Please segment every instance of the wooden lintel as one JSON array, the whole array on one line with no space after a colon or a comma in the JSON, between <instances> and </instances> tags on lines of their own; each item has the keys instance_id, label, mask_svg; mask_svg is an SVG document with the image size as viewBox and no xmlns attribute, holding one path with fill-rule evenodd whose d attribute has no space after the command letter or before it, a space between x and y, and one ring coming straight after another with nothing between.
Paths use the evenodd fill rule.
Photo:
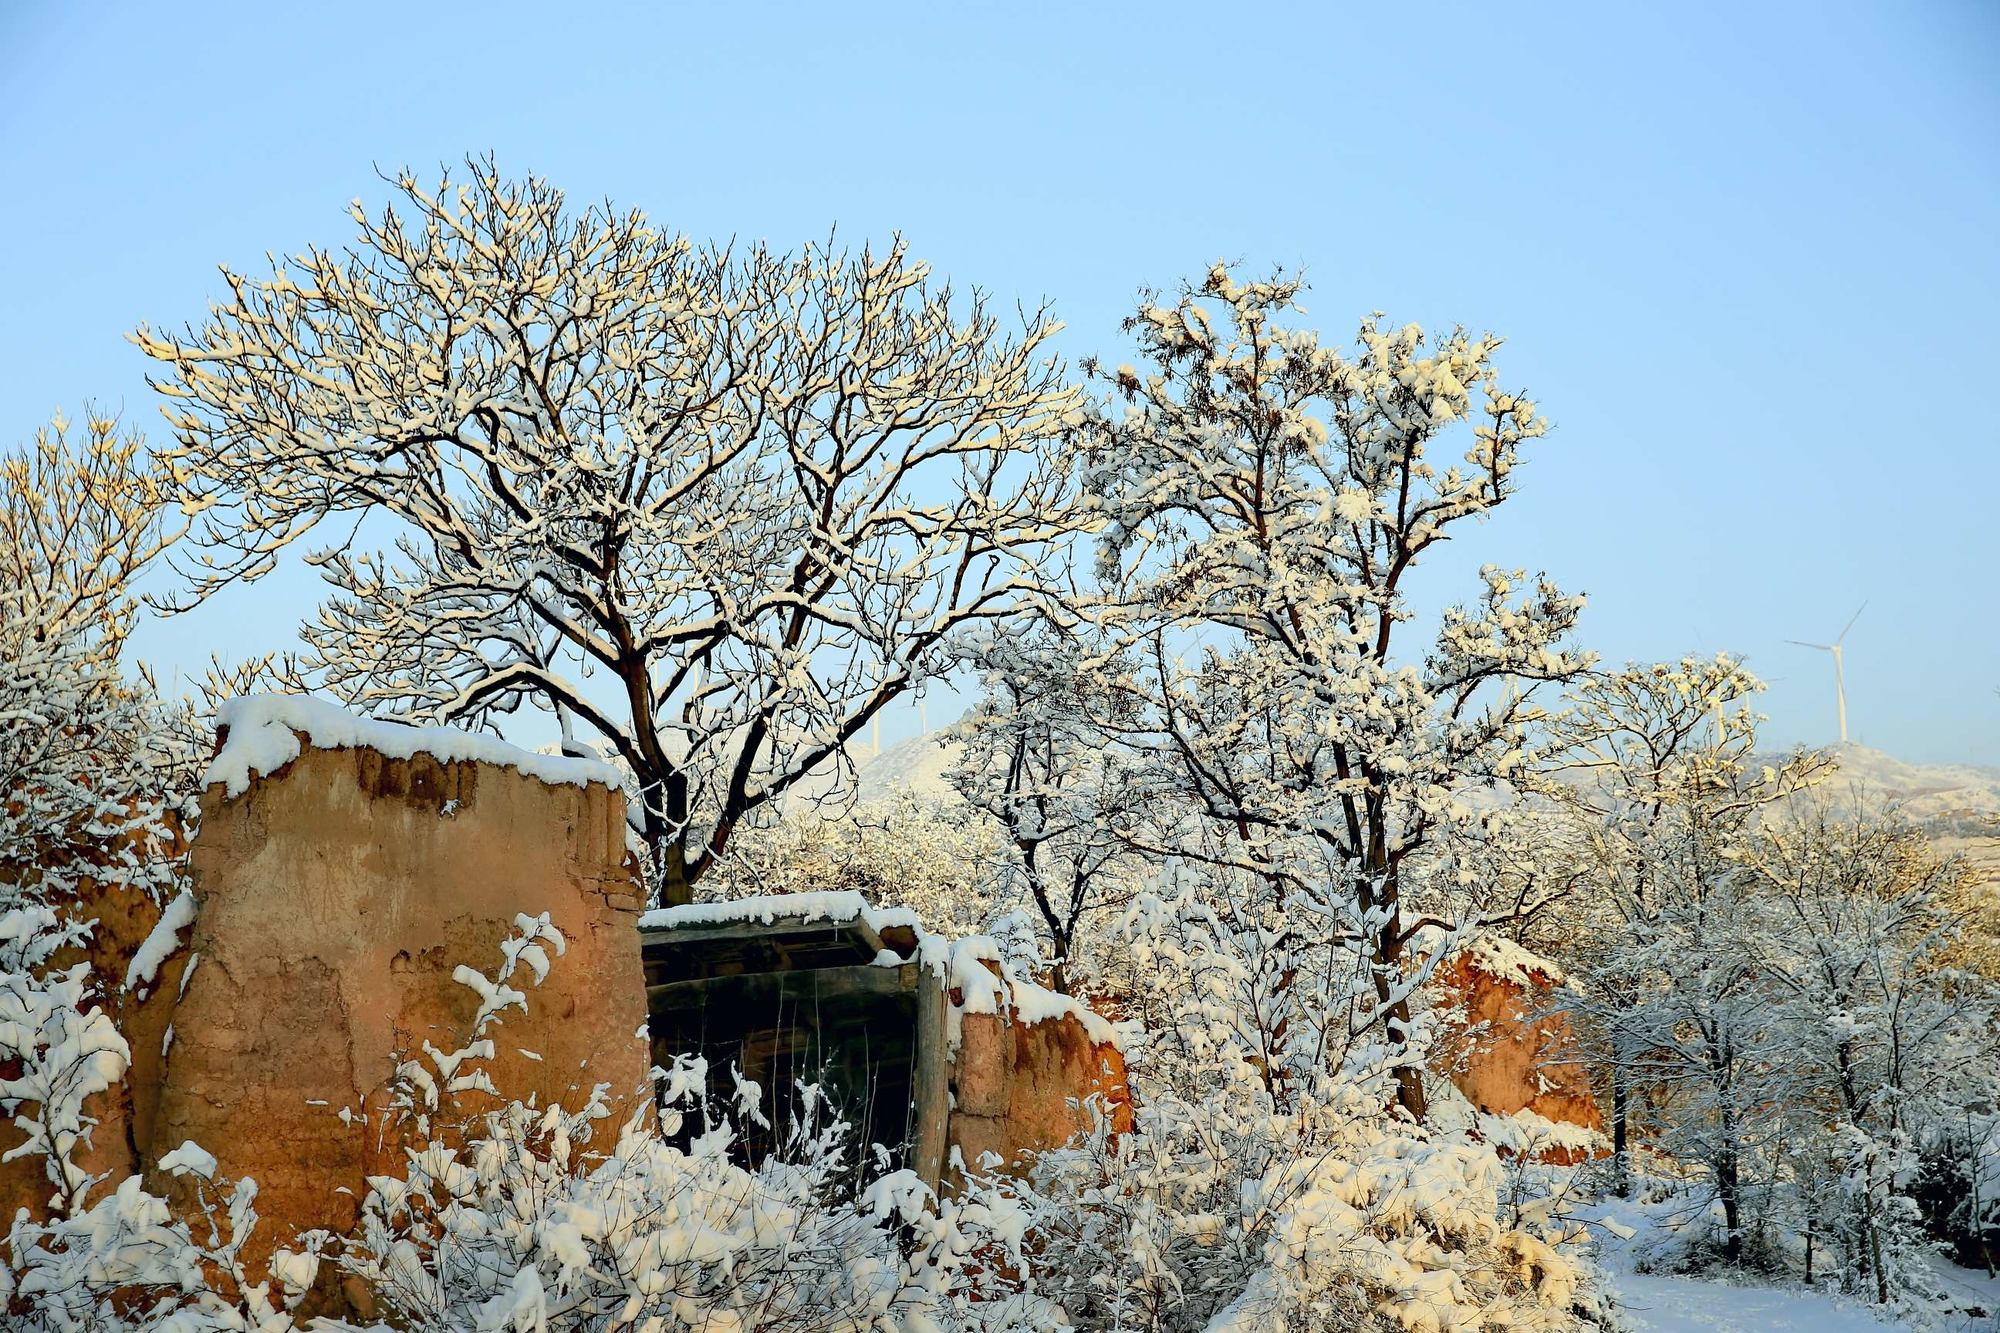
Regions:
<instances>
[{"instance_id":1,"label":"wooden lintel","mask_svg":"<svg viewBox=\"0 0 2000 1333\"><path fill-rule=\"evenodd\" d=\"M880 934L859 918L847 921L807 920L780 917L768 924L758 921L729 922L710 925L648 929L640 932L641 949L656 948L678 949L686 946L717 942L781 942L794 939L821 940L844 936L854 942L857 954L871 962L888 948Z\"/></svg>"}]
</instances>

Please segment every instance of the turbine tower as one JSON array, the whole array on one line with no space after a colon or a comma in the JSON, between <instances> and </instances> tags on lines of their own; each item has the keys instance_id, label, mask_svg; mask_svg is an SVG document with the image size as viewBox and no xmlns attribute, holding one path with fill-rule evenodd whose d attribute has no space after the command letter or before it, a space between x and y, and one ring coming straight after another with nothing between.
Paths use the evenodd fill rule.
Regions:
<instances>
[{"instance_id":1,"label":"turbine tower","mask_svg":"<svg viewBox=\"0 0 2000 1333\"><path fill-rule=\"evenodd\" d=\"M1868 604L1864 601L1833 641L1825 644L1793 640L1787 641L1796 645L1829 652L1833 660L1836 688L1839 740L1844 746L1848 741L1847 710L1844 683L1843 646L1845 637Z\"/></svg>"}]
</instances>

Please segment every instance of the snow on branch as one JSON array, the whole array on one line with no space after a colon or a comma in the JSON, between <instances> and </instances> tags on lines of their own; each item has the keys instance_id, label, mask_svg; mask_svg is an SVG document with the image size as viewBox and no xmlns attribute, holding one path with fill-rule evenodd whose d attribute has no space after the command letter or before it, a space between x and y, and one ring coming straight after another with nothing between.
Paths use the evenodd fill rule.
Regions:
<instances>
[{"instance_id":1,"label":"snow on branch","mask_svg":"<svg viewBox=\"0 0 2000 1333\"><path fill-rule=\"evenodd\" d=\"M1077 402L1047 344L1058 326L1041 310L1008 327L979 294L953 291L895 241L884 251L695 244L632 212L573 208L544 180L505 181L490 162L473 162L464 180L395 179L396 203L377 217L355 210L352 246L303 252L262 278L230 273L230 299L181 333L140 329L135 341L159 363L177 445L170 457L199 554L187 565L198 595L269 572L290 545L320 539L308 552L334 596L306 626L302 678L358 707L428 722L478 724L526 704L555 713L568 747L590 732L636 776L636 811L662 901L685 902L743 819L828 762L887 705L944 669L946 638L960 626L1009 615L1046 582L1042 565L1088 518L1058 440ZM362 548L356 533L395 530L394 552Z\"/></svg>"}]
</instances>

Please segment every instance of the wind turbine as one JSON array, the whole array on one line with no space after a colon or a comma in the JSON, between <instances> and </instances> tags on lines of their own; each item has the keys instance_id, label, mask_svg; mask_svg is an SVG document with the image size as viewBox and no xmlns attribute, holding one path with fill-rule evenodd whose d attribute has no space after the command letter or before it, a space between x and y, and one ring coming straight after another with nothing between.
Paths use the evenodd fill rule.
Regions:
<instances>
[{"instance_id":1,"label":"wind turbine","mask_svg":"<svg viewBox=\"0 0 2000 1333\"><path fill-rule=\"evenodd\" d=\"M1787 641L1796 645L1829 652L1832 656L1835 674L1839 733L1839 739L1842 744L1848 743L1847 709L1845 697L1843 659L1843 645L1845 637L1866 607L1865 601L1833 641L1825 644L1793 640Z\"/></svg>"}]
</instances>

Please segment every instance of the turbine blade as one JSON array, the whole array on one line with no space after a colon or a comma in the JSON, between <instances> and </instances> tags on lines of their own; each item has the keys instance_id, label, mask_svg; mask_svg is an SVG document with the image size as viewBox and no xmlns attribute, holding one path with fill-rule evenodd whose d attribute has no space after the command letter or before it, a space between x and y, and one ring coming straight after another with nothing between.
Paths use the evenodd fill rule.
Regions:
<instances>
[{"instance_id":1,"label":"turbine blade","mask_svg":"<svg viewBox=\"0 0 2000 1333\"><path fill-rule=\"evenodd\" d=\"M1831 651L1833 646L1829 644L1822 644L1803 641L1791 640L1785 641L1798 646L1804 646L1813 649Z\"/></svg>"},{"instance_id":2,"label":"turbine blade","mask_svg":"<svg viewBox=\"0 0 2000 1333\"><path fill-rule=\"evenodd\" d=\"M1847 633L1865 610L1868 603L1864 601L1847 623L1847 624L1833 642L1837 645L1843 641Z\"/></svg>"}]
</instances>

